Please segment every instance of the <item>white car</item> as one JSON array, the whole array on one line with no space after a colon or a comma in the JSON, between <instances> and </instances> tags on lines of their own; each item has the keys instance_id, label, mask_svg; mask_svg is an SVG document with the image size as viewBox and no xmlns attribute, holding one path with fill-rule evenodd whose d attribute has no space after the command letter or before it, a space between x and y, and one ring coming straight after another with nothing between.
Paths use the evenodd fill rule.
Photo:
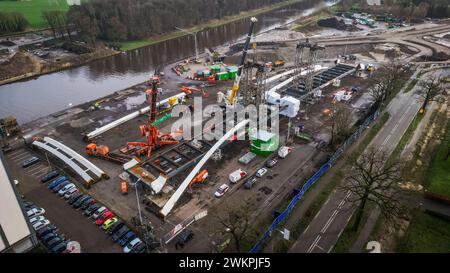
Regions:
<instances>
[{"instance_id":1,"label":"white car","mask_svg":"<svg viewBox=\"0 0 450 273\"><path fill-rule=\"evenodd\" d=\"M95 212L92 216L94 220L97 220L98 216L99 218L107 208L103 206L101 207L97 210Z\"/></svg>"},{"instance_id":2,"label":"white car","mask_svg":"<svg viewBox=\"0 0 450 273\"><path fill-rule=\"evenodd\" d=\"M39 221L36 222L32 225L35 231L36 231L50 224L50 221L46 219Z\"/></svg>"},{"instance_id":3,"label":"white car","mask_svg":"<svg viewBox=\"0 0 450 273\"><path fill-rule=\"evenodd\" d=\"M65 186L61 189L58 191L58 195L61 196L63 196L67 191L76 187L73 183L71 183Z\"/></svg>"},{"instance_id":4,"label":"white car","mask_svg":"<svg viewBox=\"0 0 450 273\"><path fill-rule=\"evenodd\" d=\"M69 199L74 193L78 192L78 188L74 187L73 187L64 194L64 199Z\"/></svg>"},{"instance_id":5,"label":"white car","mask_svg":"<svg viewBox=\"0 0 450 273\"><path fill-rule=\"evenodd\" d=\"M37 222L40 221L45 220L45 217L41 215L40 216L36 216L29 219L30 224L32 225Z\"/></svg>"},{"instance_id":6,"label":"white car","mask_svg":"<svg viewBox=\"0 0 450 273\"><path fill-rule=\"evenodd\" d=\"M259 178L260 178L265 175L268 171L266 168L262 168L260 169L256 172L256 176Z\"/></svg>"},{"instance_id":7,"label":"white car","mask_svg":"<svg viewBox=\"0 0 450 273\"><path fill-rule=\"evenodd\" d=\"M33 208L27 211L27 215L29 218L33 218L32 217L41 215L45 213L45 210L42 208Z\"/></svg>"},{"instance_id":8,"label":"white car","mask_svg":"<svg viewBox=\"0 0 450 273\"><path fill-rule=\"evenodd\" d=\"M220 197L221 197L229 190L229 186L226 184L222 184L217 190L215 193L215 196L219 198Z\"/></svg>"},{"instance_id":9,"label":"white car","mask_svg":"<svg viewBox=\"0 0 450 273\"><path fill-rule=\"evenodd\" d=\"M142 242L139 238L135 238L135 239L128 243L124 249L123 248L124 253L128 253L136 246L140 243Z\"/></svg>"}]
</instances>

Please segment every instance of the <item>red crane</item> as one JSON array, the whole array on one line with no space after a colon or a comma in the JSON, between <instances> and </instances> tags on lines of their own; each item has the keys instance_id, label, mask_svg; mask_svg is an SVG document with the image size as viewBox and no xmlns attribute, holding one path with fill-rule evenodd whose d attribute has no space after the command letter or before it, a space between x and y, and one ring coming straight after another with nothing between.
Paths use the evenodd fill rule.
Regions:
<instances>
[{"instance_id":1,"label":"red crane","mask_svg":"<svg viewBox=\"0 0 450 273\"><path fill-rule=\"evenodd\" d=\"M179 142L173 138L170 134L164 134L160 135L157 127L152 123L155 123L157 114L157 105L158 89L157 87L160 82L160 79L158 75L154 75L151 79L151 89L146 90L146 97L148 102L150 106L150 113L149 118L147 124L139 126L141 136L147 136L147 142L128 142L127 145L141 147L141 149L136 153L140 155L147 153L147 158L151 158L151 152L157 149L162 146L167 145L178 144Z\"/></svg>"}]
</instances>

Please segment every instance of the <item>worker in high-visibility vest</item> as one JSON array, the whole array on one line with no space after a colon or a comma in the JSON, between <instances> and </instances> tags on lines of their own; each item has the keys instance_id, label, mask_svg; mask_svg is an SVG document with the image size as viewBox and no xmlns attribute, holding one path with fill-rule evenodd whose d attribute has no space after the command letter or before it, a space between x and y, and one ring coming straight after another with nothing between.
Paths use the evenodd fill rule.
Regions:
<instances>
[{"instance_id":1,"label":"worker in high-visibility vest","mask_svg":"<svg viewBox=\"0 0 450 273\"><path fill-rule=\"evenodd\" d=\"M126 181L122 181L121 186L121 190L122 194L127 194L127 185Z\"/></svg>"}]
</instances>

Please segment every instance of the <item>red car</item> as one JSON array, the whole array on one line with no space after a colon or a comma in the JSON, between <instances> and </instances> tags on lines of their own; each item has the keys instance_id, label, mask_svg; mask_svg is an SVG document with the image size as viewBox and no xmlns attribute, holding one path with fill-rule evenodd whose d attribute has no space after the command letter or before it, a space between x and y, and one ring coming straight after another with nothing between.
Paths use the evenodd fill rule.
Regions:
<instances>
[{"instance_id":1,"label":"red car","mask_svg":"<svg viewBox=\"0 0 450 273\"><path fill-rule=\"evenodd\" d=\"M106 211L96 220L96 224L100 226L101 225L106 221L115 216L114 215L111 211Z\"/></svg>"}]
</instances>

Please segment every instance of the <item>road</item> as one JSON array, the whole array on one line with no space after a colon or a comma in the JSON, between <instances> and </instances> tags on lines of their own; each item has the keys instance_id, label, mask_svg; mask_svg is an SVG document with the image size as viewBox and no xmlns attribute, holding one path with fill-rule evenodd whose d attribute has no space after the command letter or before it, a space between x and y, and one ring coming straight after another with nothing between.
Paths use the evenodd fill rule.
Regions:
<instances>
[{"instance_id":1,"label":"road","mask_svg":"<svg viewBox=\"0 0 450 273\"><path fill-rule=\"evenodd\" d=\"M345 192L335 189L313 220L289 251L296 253L298 252L317 253L331 252L338 239L347 225L355 209L348 200L351 196L351 192ZM414 118L421 105L413 91L406 93L402 90L392 101L386 110L390 113L391 117L370 144L369 147L376 147L389 153L393 151Z\"/></svg>"}]
</instances>

